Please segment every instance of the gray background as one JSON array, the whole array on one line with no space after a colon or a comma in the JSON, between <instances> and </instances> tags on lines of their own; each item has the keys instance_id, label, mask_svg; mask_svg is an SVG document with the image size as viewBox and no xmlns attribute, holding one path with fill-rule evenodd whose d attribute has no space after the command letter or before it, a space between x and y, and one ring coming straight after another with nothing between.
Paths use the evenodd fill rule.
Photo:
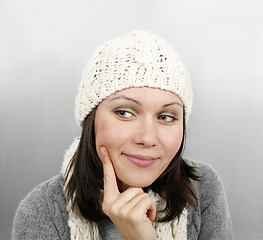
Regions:
<instances>
[{"instance_id":1,"label":"gray background","mask_svg":"<svg viewBox=\"0 0 263 240\"><path fill-rule=\"evenodd\" d=\"M17 205L33 187L59 172L65 150L80 131L74 120L74 102L82 70L93 51L105 41L135 29L149 30L164 37L176 48L192 76L194 94L194 107L188 126L186 156L210 163L220 174L224 182L232 218L236 240L254 240L263 239L263 206L262 173L263 161L262 146L263 98L262 93L263 81L263 0L257 0L103 0L1 0L0 5L0 182L0 239L9 239L12 226L12 221Z\"/></svg>"}]
</instances>

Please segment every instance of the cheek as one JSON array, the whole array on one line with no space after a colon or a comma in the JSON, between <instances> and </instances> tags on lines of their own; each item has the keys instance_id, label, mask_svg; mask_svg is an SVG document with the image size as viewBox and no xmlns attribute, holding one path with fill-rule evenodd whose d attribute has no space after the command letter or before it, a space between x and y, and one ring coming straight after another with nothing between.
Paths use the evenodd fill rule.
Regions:
<instances>
[{"instance_id":1,"label":"cheek","mask_svg":"<svg viewBox=\"0 0 263 240\"><path fill-rule=\"evenodd\" d=\"M112 144L110 143L115 141L111 138L114 138L115 134L113 133L115 132L110 124L105 121L97 121L95 125L95 133L96 145L97 151L99 147L104 146L108 148L109 144L110 145ZM112 141L109 140L112 139Z\"/></svg>"},{"instance_id":2,"label":"cheek","mask_svg":"<svg viewBox=\"0 0 263 240\"><path fill-rule=\"evenodd\" d=\"M166 154L170 156L168 157L172 159L175 156L179 149L181 145L183 137L183 128L179 128L172 131L171 131L164 133L162 139L164 144L163 145L165 149Z\"/></svg>"},{"instance_id":3,"label":"cheek","mask_svg":"<svg viewBox=\"0 0 263 240\"><path fill-rule=\"evenodd\" d=\"M105 146L111 154L112 153L119 149L122 143L125 142L126 136L120 124L118 124L113 120L107 120L101 119L97 121L95 121L95 130L96 148L98 153L99 153L99 149L101 146Z\"/></svg>"}]
</instances>

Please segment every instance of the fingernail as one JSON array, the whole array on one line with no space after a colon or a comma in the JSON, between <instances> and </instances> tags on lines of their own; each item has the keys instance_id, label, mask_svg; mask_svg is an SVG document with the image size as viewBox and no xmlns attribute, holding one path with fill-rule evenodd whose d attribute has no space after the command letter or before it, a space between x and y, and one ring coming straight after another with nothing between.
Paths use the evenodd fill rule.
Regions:
<instances>
[{"instance_id":1,"label":"fingernail","mask_svg":"<svg viewBox=\"0 0 263 240\"><path fill-rule=\"evenodd\" d=\"M100 150L102 157L105 155L105 148L103 147L101 147Z\"/></svg>"}]
</instances>

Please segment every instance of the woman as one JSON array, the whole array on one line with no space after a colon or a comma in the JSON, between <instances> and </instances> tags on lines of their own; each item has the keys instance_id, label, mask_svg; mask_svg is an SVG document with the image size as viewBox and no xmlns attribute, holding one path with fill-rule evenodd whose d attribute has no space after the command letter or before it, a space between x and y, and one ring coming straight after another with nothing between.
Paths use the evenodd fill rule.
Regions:
<instances>
[{"instance_id":1,"label":"woman","mask_svg":"<svg viewBox=\"0 0 263 240\"><path fill-rule=\"evenodd\" d=\"M185 123L190 114L192 105L192 92L189 74L178 56L170 45L161 38L147 32L138 31L105 43L92 57L84 71L76 102L76 120L82 127L81 137L74 140L64 159L61 174L38 186L20 203L14 220L13 239L160 239L206 239L232 239L231 222L223 186L216 172L207 164L183 158L182 153L184 143Z\"/></svg>"}]
</instances>

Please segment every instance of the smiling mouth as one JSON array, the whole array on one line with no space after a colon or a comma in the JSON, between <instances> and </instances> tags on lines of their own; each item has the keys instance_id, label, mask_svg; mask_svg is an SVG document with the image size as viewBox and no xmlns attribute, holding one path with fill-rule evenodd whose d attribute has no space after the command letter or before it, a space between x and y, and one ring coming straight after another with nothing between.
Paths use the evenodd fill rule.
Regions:
<instances>
[{"instance_id":1,"label":"smiling mouth","mask_svg":"<svg viewBox=\"0 0 263 240\"><path fill-rule=\"evenodd\" d=\"M135 155L131 155L122 153L123 156L131 162L137 166L142 167L148 167L154 164L159 158L154 158L149 156Z\"/></svg>"}]
</instances>

